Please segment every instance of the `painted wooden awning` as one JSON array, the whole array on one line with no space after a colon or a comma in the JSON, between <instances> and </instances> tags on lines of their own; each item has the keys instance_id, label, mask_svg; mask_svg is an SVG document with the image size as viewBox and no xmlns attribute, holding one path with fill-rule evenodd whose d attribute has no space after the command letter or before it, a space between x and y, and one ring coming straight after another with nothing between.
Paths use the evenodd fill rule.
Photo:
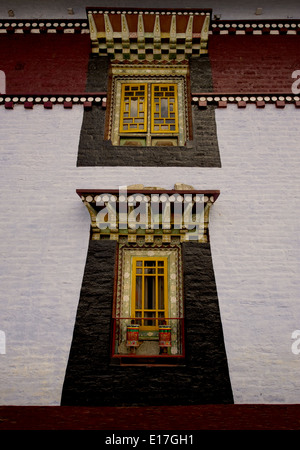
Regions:
<instances>
[{"instance_id":1,"label":"painted wooden awning","mask_svg":"<svg viewBox=\"0 0 300 450\"><path fill-rule=\"evenodd\" d=\"M116 60L130 59L135 60L152 60L185 59L189 57L197 57L207 53L208 39L212 9L167 9L121 8L86 8L92 44L92 52L101 55L107 55Z\"/></svg>"},{"instance_id":2,"label":"painted wooden awning","mask_svg":"<svg viewBox=\"0 0 300 450\"><path fill-rule=\"evenodd\" d=\"M165 243L171 242L175 238L181 242L188 240L195 240L202 242L208 242L209 211L221 192L213 190L195 190L180 184L174 186L174 190L166 190L161 188L147 187L139 185L110 190L79 189L76 191L89 212L91 221L92 240L98 240L104 238L119 240L121 236L126 236L127 242L136 242L138 237L143 238L146 243L153 243L158 236Z\"/></svg>"}]
</instances>

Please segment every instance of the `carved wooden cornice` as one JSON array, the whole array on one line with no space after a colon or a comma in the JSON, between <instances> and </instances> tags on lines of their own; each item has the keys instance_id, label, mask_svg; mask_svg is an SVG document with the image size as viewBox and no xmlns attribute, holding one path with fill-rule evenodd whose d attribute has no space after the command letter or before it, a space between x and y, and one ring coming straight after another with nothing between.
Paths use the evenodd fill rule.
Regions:
<instances>
[{"instance_id":1,"label":"carved wooden cornice","mask_svg":"<svg viewBox=\"0 0 300 450\"><path fill-rule=\"evenodd\" d=\"M105 237L114 240L119 240L120 236L126 235L129 242L136 242L137 237L143 236L146 243L153 243L156 236L160 236L166 244L172 242L172 238L179 237L181 242L192 240L200 242L208 242L209 216L210 209L220 194L218 190L195 190L191 187L179 184L172 190L150 187L139 186L109 190L80 190L76 191L89 212L91 221L92 239L96 241Z\"/></svg>"},{"instance_id":2,"label":"carved wooden cornice","mask_svg":"<svg viewBox=\"0 0 300 450\"><path fill-rule=\"evenodd\" d=\"M208 52L207 48L212 9L164 9L128 8L87 8L87 13L92 44L92 52L101 55L108 55L113 59L122 60L139 59L137 60L182 59L193 56L199 56Z\"/></svg>"}]
</instances>

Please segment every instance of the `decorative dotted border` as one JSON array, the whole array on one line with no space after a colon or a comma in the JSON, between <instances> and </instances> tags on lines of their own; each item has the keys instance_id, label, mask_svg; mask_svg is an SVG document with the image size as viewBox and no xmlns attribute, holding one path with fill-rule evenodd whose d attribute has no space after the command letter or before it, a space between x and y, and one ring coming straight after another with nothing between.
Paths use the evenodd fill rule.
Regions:
<instances>
[{"instance_id":1,"label":"decorative dotted border","mask_svg":"<svg viewBox=\"0 0 300 450\"><path fill-rule=\"evenodd\" d=\"M124 14L135 15L139 14L152 15L186 15L184 16L191 15L212 15L212 9L208 8L201 9L189 8L180 10L180 9L157 8L153 9L147 8L137 8L127 7L121 9L117 8L105 8L86 8L87 14L119 14L117 15Z\"/></svg>"},{"instance_id":2,"label":"decorative dotted border","mask_svg":"<svg viewBox=\"0 0 300 450\"><path fill-rule=\"evenodd\" d=\"M234 21L212 20L210 26L209 34L231 34L235 35L242 34L258 35L271 34L300 34L300 19L283 19L281 20L240 20ZM42 20L26 19L0 19L0 33L8 33L12 34L16 33L36 33L40 34L47 33L85 33L90 34L88 20L84 19L74 19L70 20L64 19L46 19ZM159 11L160 15L176 13L171 11ZM177 15L183 15L192 14L190 11L178 12ZM156 11L141 11L145 14L156 14ZM123 11L107 11L120 15ZM126 13L138 14L140 11L130 11ZM193 12L193 14L209 14L202 12ZM91 10L90 12L94 13L101 12Z\"/></svg>"},{"instance_id":3,"label":"decorative dotted border","mask_svg":"<svg viewBox=\"0 0 300 450\"><path fill-rule=\"evenodd\" d=\"M4 105L6 109L13 109L15 105L23 105L27 109L31 109L34 107L32 106L41 105L46 109L52 109L54 105L60 105L67 109L73 107L73 105L82 105L86 109L91 109L92 105L97 105L106 108L107 94L106 92L104 93L91 94L87 93L82 94L48 95L0 95L0 105Z\"/></svg>"},{"instance_id":4,"label":"decorative dotted border","mask_svg":"<svg viewBox=\"0 0 300 450\"><path fill-rule=\"evenodd\" d=\"M257 35L280 34L284 35L289 34L300 34L300 20L298 19L290 20L292 19L282 19L280 20L264 20L266 21L258 20L253 20L245 21L247 20L230 21L212 20L210 28L210 34L218 35L219 34L228 34L235 35L244 34Z\"/></svg>"},{"instance_id":5,"label":"decorative dotted border","mask_svg":"<svg viewBox=\"0 0 300 450\"><path fill-rule=\"evenodd\" d=\"M90 33L88 21L80 19L78 20L47 19L43 20L14 20L10 19L8 20L0 19L0 33L15 34L22 33L20 34L33 33L41 34L50 33Z\"/></svg>"},{"instance_id":6,"label":"decorative dotted border","mask_svg":"<svg viewBox=\"0 0 300 450\"><path fill-rule=\"evenodd\" d=\"M226 95L222 94L201 94L192 94L192 104L198 104L199 108L204 108L211 104L220 108L224 108L231 104L237 104L237 106L242 108L245 107L249 104L254 104L258 107L262 108L268 104L273 104L279 108L284 108L286 104L293 104L297 107L300 107L300 96L288 94L274 94L270 93L266 94L230 94Z\"/></svg>"},{"instance_id":7,"label":"decorative dotted border","mask_svg":"<svg viewBox=\"0 0 300 450\"><path fill-rule=\"evenodd\" d=\"M107 104L107 92L100 93L90 93L78 94L56 95L0 95L0 106L4 106L7 109L13 109L15 105L22 105L27 109L31 109L35 106L41 105L46 109L52 109L54 105L60 105L67 109L73 107L73 105L81 105L87 110L92 109L93 105L100 106L105 109ZM249 104L254 104L258 107L263 107L268 104L272 104L279 108L284 108L286 104L293 104L297 107L300 107L300 96L288 94L236 94L202 93L196 93L191 95L191 103L201 108L205 108L211 105L221 108L228 107L226 105L235 104L239 107L245 107Z\"/></svg>"}]
</instances>

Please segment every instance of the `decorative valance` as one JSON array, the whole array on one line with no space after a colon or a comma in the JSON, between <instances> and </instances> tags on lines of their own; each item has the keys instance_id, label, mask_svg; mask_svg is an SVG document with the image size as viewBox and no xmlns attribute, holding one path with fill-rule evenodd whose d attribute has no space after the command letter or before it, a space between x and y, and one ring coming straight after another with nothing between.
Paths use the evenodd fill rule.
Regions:
<instances>
[{"instance_id":1,"label":"decorative valance","mask_svg":"<svg viewBox=\"0 0 300 450\"><path fill-rule=\"evenodd\" d=\"M87 13L92 44L92 52L101 55L107 55L116 60L129 59L133 60L184 59L188 57L199 56L208 52L207 48L212 9L167 9L121 8L87 8Z\"/></svg>"},{"instance_id":2,"label":"decorative valance","mask_svg":"<svg viewBox=\"0 0 300 450\"><path fill-rule=\"evenodd\" d=\"M201 191L187 188L181 185L176 189L170 190L138 185L134 187L123 187L118 190L76 190L89 212L91 219L91 236L94 241L104 238L119 240L121 236L125 236L128 242L136 242L138 237L142 237L146 243L153 243L157 236L164 242L172 242L173 238L181 242L189 240L196 240L200 242L208 242L209 212L211 207L219 195L219 191Z\"/></svg>"}]
</instances>

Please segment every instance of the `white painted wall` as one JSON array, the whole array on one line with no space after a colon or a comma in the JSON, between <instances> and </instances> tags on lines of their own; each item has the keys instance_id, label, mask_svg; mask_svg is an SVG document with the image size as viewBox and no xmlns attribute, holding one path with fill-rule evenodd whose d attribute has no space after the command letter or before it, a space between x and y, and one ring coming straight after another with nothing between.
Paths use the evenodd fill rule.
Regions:
<instances>
[{"instance_id":1,"label":"white painted wall","mask_svg":"<svg viewBox=\"0 0 300 450\"><path fill-rule=\"evenodd\" d=\"M223 166L220 172L220 188L222 193L212 215L211 242L218 290L235 401L239 403L300 403L300 387L299 370L300 356L292 353L291 348L293 331L300 328L299 283L300 177L299 139L300 135L299 123L300 113L292 105L281 111L270 105L264 110L259 110L252 106L243 111L233 107L223 111L216 110L219 143Z\"/></svg>"},{"instance_id":2,"label":"white painted wall","mask_svg":"<svg viewBox=\"0 0 300 450\"><path fill-rule=\"evenodd\" d=\"M31 112L18 105L13 111L0 107L0 177L1 181L0 244L0 328L6 336L6 354L0 354L0 404L33 405L54 405L59 404L87 252L89 233L89 216L76 193L77 188L110 188L139 183L154 185L170 188L177 182L192 184L196 189L221 189L221 194L211 212L211 245L235 403L300 403L299 355L292 351L292 345L300 335L291 333L299 329L299 169L300 111L289 105L282 111L271 105L262 110L249 106L243 111L233 105L216 111L218 137L223 167L219 169L207 168L75 168L83 110L79 105L65 111L60 105L49 111L38 105Z\"/></svg>"},{"instance_id":3,"label":"white painted wall","mask_svg":"<svg viewBox=\"0 0 300 450\"><path fill-rule=\"evenodd\" d=\"M77 303L85 261L89 228L75 193L76 186L75 165L82 113L80 108L69 111L61 109L51 112L39 107L27 112L22 106L16 106L13 112L0 107L0 177L1 181L0 224L1 229L0 252L0 328L6 334L6 355L0 355L1 382L0 387L0 404L58 404L65 366L68 355Z\"/></svg>"},{"instance_id":4,"label":"white painted wall","mask_svg":"<svg viewBox=\"0 0 300 450\"><path fill-rule=\"evenodd\" d=\"M286 0L283 2L280 0L261 0L256 3L251 0L225 0L206 0L202 2L198 0L186 0L184 3L178 0L164 0L163 4L161 0L143 1L143 7L164 8L212 8L214 14L220 14L222 20L258 20L293 18L295 19L300 17L300 8L299 3L295 0ZM0 17L4 18L8 18L8 10L13 10L16 19L41 19L45 18L66 19L86 19L86 7L110 7L114 6L118 8L127 7L141 7L141 0L94 0L91 2L84 2L81 0L36 0L11 0L7 1L3 0L0 5ZM262 8L262 15L257 16L255 13L257 8ZM73 7L74 15L69 15L67 9Z\"/></svg>"}]
</instances>

